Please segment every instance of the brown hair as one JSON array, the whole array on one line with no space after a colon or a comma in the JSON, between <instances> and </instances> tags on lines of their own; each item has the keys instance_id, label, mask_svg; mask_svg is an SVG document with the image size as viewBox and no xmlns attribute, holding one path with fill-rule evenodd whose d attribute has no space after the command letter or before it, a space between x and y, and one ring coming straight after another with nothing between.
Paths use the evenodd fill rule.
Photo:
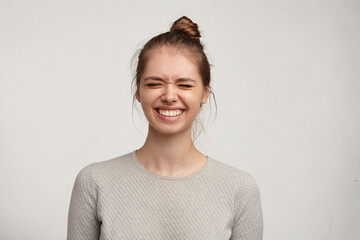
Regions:
<instances>
[{"instance_id":1,"label":"brown hair","mask_svg":"<svg viewBox=\"0 0 360 240\"><path fill-rule=\"evenodd\" d=\"M133 97L133 103L135 102L136 96L143 72L153 50L158 49L165 46L179 50L191 56L191 58L198 67L199 72L202 79L203 86L209 88L209 92L213 95L217 109L215 97L210 85L211 76L210 67L207 57L204 51L204 47L200 40L201 36L198 27L198 25L185 16L183 16L174 22L169 31L158 35L149 40L139 52L137 59L137 63L132 84L135 84L136 90ZM203 125L199 122L202 128L203 130ZM196 118L194 122L198 122ZM200 134L197 134L196 138Z\"/></svg>"}]
</instances>

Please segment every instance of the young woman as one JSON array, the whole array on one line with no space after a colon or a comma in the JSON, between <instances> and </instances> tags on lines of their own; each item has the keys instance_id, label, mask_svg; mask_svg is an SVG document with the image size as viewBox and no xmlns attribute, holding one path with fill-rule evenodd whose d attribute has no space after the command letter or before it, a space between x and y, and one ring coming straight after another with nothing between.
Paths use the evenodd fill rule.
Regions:
<instances>
[{"instance_id":1,"label":"young woman","mask_svg":"<svg viewBox=\"0 0 360 240\"><path fill-rule=\"evenodd\" d=\"M249 174L202 154L193 144L191 128L198 112L207 101L210 93L210 67L199 38L200 34L197 25L185 16L175 22L169 32L158 35L147 42L139 54L135 77L136 89L134 97L140 104L149 123L148 134L144 145L139 149L114 159L88 165L80 171L76 179L72 193L68 219L68 240L127 239L171 239L212 240L227 239L258 240L262 239L263 223L259 191L256 182Z\"/></svg>"}]
</instances>

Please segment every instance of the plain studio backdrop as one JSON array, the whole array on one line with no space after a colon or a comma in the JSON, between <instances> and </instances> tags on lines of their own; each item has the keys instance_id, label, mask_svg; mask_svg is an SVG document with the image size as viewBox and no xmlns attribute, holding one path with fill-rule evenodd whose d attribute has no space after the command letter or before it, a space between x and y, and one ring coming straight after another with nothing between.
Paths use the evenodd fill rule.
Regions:
<instances>
[{"instance_id":1,"label":"plain studio backdrop","mask_svg":"<svg viewBox=\"0 0 360 240\"><path fill-rule=\"evenodd\" d=\"M212 68L213 85L218 105L217 119L207 118L215 109L213 100L204 107L205 130L195 145L207 155L252 174L257 181L261 192L264 217L264 240L354 240L360 236L360 4L358 0L231 1L158 0L154 1L77 0L67 1L44 0L1 0L0 9L0 240L60 240L66 238L67 215L73 183L80 169L91 163L110 159L130 152L142 146L147 132L147 121L135 109L132 121L131 57L149 38L166 31L177 18L186 15L199 25Z\"/></svg>"}]
</instances>

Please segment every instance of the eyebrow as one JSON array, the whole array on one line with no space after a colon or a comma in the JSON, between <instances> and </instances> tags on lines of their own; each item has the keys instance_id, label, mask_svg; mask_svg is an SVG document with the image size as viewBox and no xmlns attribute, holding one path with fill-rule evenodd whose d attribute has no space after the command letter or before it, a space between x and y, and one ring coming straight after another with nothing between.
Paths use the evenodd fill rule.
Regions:
<instances>
[{"instance_id":1,"label":"eyebrow","mask_svg":"<svg viewBox=\"0 0 360 240\"><path fill-rule=\"evenodd\" d=\"M164 81L162 78L154 76L151 76L147 77L143 80L145 81L149 80ZM178 78L180 79L176 79L175 82L184 82L191 81L195 83L196 83L196 81L190 78Z\"/></svg>"}]
</instances>

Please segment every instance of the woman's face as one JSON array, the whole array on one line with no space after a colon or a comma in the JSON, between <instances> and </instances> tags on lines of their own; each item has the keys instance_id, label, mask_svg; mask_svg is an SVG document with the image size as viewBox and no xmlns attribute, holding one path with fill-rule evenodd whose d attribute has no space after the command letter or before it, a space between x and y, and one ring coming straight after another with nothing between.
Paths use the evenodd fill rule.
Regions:
<instances>
[{"instance_id":1,"label":"woman's face","mask_svg":"<svg viewBox=\"0 0 360 240\"><path fill-rule=\"evenodd\" d=\"M192 62L188 55L167 47L153 50L150 54L150 56L140 80L136 97L141 104L144 113L149 123L149 128L163 134L174 134L186 131L191 131L191 125L198 113L201 103L205 104L209 94L209 88L204 88L197 66Z\"/></svg>"}]
</instances>

